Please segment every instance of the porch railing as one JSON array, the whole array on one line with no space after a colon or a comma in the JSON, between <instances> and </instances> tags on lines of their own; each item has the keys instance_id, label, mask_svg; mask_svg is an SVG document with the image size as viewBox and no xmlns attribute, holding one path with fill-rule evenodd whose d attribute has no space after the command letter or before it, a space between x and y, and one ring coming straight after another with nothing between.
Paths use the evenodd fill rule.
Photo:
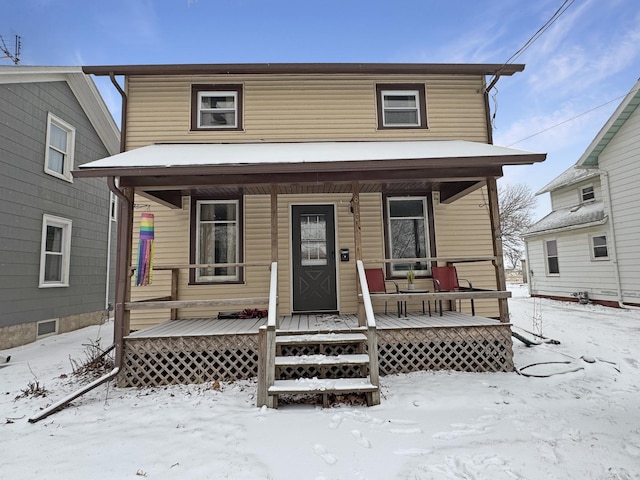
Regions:
<instances>
[{"instance_id":1,"label":"porch railing","mask_svg":"<svg viewBox=\"0 0 640 480\"><path fill-rule=\"evenodd\" d=\"M369 375L370 383L378 387L378 391L371 393L377 397L372 400L372 404L380 404L379 379L379 365L378 352L377 331L375 317L365 272L364 265L362 260L357 260L356 264L364 308L364 322L367 329L367 350L369 358ZM362 321L359 317L359 322L362 323Z\"/></svg>"},{"instance_id":2,"label":"porch railing","mask_svg":"<svg viewBox=\"0 0 640 480\"><path fill-rule=\"evenodd\" d=\"M416 300L426 302L432 301L437 302L455 302L461 300L470 300L495 299L499 302L506 302L511 296L511 292L504 290L490 290L479 288L475 288L468 291L444 292L438 292L434 290L433 292L399 293L376 293L374 297L386 301L405 302L411 300ZM479 256L477 257L439 257L396 259L367 259L362 262L369 264L378 264L411 263L415 262L451 265L462 263L491 262L497 269L497 257L493 256ZM508 317L502 318L501 316L500 322L508 323ZM364 303L364 295L361 296L360 303ZM500 312L505 311L501 307Z\"/></svg>"},{"instance_id":3,"label":"porch railing","mask_svg":"<svg viewBox=\"0 0 640 480\"><path fill-rule=\"evenodd\" d=\"M270 267L272 264L264 262L255 262L251 263L200 264L180 265L163 265L153 266L153 271L171 271L170 294L166 296L140 300L125 302L124 306L125 310L171 309L170 319L175 321L178 317L178 309L183 308L212 307L227 307L253 305L268 305L269 301L269 296L228 298L224 299L201 299L179 300L179 274L180 270L188 270L196 268L210 268L233 267L243 268L250 267ZM135 272L134 267L131 272Z\"/></svg>"},{"instance_id":4,"label":"porch railing","mask_svg":"<svg viewBox=\"0 0 640 480\"><path fill-rule=\"evenodd\" d=\"M278 326L277 296L278 282L278 270L277 262L271 263L271 272L269 292L269 303L267 321L267 325L259 326L258 339L258 375L257 398L257 405L261 406L265 405L269 408L274 408L275 404L274 397L268 395L268 390L275 382L276 333Z\"/></svg>"}]
</instances>

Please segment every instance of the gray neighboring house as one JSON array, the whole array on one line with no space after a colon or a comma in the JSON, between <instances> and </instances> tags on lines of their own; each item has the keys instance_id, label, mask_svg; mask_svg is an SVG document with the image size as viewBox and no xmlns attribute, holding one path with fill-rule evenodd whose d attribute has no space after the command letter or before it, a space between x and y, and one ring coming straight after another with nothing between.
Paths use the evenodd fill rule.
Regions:
<instances>
[{"instance_id":1,"label":"gray neighboring house","mask_svg":"<svg viewBox=\"0 0 640 480\"><path fill-rule=\"evenodd\" d=\"M606 305L623 307L640 305L640 187L640 80L626 96L577 162L536 193L551 193L552 212L532 226L525 236L530 292L532 296L590 301Z\"/></svg>"},{"instance_id":2,"label":"gray neighboring house","mask_svg":"<svg viewBox=\"0 0 640 480\"><path fill-rule=\"evenodd\" d=\"M74 179L71 173L78 165L118 153L120 149L120 136L117 126L91 78L83 73L81 67L53 67L3 66L0 70L0 270L0 350L32 342L43 336L68 331L104 321L113 290L110 250L114 251L115 209L107 185L99 179Z\"/></svg>"}]
</instances>

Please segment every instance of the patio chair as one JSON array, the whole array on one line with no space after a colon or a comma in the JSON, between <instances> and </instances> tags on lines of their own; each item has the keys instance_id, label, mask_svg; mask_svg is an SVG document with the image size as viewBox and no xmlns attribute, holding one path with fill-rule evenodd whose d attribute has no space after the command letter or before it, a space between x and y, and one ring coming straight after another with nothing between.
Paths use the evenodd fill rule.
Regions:
<instances>
[{"instance_id":1,"label":"patio chair","mask_svg":"<svg viewBox=\"0 0 640 480\"><path fill-rule=\"evenodd\" d=\"M471 282L466 279L458 279L457 270L455 266L435 266L431 268L435 292L445 292L468 291L474 290L473 289ZM471 304L472 315L475 315L475 311L474 300L470 298ZM465 282L469 285L466 287L461 287L459 283L460 280ZM440 310L440 314L442 317L442 300L439 301ZM452 311L452 303L450 300L450 308ZM461 306L461 299L458 304Z\"/></svg>"},{"instance_id":2,"label":"patio chair","mask_svg":"<svg viewBox=\"0 0 640 480\"><path fill-rule=\"evenodd\" d=\"M395 287L395 292L392 293L399 293L399 288L397 282L385 279L383 268L370 268L365 270L365 274L370 294L379 294L390 293L387 290L387 283L393 283ZM385 314L387 314L387 300L385 300Z\"/></svg>"}]
</instances>

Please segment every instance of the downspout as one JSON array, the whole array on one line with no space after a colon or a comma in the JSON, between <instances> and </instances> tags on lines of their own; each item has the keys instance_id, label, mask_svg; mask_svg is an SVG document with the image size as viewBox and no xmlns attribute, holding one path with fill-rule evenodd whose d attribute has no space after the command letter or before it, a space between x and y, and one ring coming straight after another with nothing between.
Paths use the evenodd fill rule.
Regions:
<instances>
[{"instance_id":1,"label":"downspout","mask_svg":"<svg viewBox=\"0 0 640 480\"><path fill-rule=\"evenodd\" d=\"M489 91L494 87L498 80L500 76L496 76L489 86L484 88L483 95L484 93L485 112L485 116L487 135L487 144L493 144L492 124L491 117L489 97ZM484 81L486 85L486 78Z\"/></svg>"},{"instance_id":2,"label":"downspout","mask_svg":"<svg viewBox=\"0 0 640 480\"><path fill-rule=\"evenodd\" d=\"M614 273L618 299L617 301L620 308L629 309L640 310L640 307L633 306L624 304L623 299L621 278L619 264L617 256L616 240L613 213L609 177L608 172L600 169L599 171L601 180L605 187L606 197L607 212L609 219L609 234L611 238L611 252L613 257Z\"/></svg>"},{"instance_id":3,"label":"downspout","mask_svg":"<svg viewBox=\"0 0 640 480\"><path fill-rule=\"evenodd\" d=\"M125 151L126 142L127 126L126 116L128 105L128 99L126 93L117 81L113 72L108 75L111 81L120 94L122 99L121 112L121 124L120 128L121 132L120 139L120 153Z\"/></svg>"}]
</instances>

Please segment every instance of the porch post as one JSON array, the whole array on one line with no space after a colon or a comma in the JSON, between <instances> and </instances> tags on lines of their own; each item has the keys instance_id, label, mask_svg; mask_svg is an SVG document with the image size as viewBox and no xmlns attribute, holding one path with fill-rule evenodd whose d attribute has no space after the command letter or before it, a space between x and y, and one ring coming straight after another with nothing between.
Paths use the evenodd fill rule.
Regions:
<instances>
[{"instance_id":1,"label":"porch post","mask_svg":"<svg viewBox=\"0 0 640 480\"><path fill-rule=\"evenodd\" d=\"M134 188L123 188L122 192L127 201L120 198L119 207L116 264L116 279L114 325L114 341L116 349L116 366L122 365L123 355L123 338L130 332L130 312L124 308L125 303L130 301L131 287L131 268L133 223L133 210Z\"/></svg>"},{"instance_id":2,"label":"porch post","mask_svg":"<svg viewBox=\"0 0 640 480\"><path fill-rule=\"evenodd\" d=\"M495 258L493 262L495 269L497 288L502 291L506 291L506 281L504 269L503 251L502 246L498 196L497 183L495 178L491 177L486 179L488 193L489 211L492 235L493 251ZM505 298L498 300L499 304L500 322L509 323L508 300Z\"/></svg>"},{"instance_id":3,"label":"porch post","mask_svg":"<svg viewBox=\"0 0 640 480\"><path fill-rule=\"evenodd\" d=\"M355 256L356 260L362 260L361 224L360 212L359 195L359 182L353 180L352 185L352 200L353 212L354 230L355 252Z\"/></svg>"},{"instance_id":4,"label":"porch post","mask_svg":"<svg viewBox=\"0 0 640 480\"><path fill-rule=\"evenodd\" d=\"M352 181L352 199L351 203L353 212L354 232L355 253L355 260L362 260L362 250L361 225L359 195L359 183L356 181ZM358 300L357 305L357 315L360 327L366 325L364 306L363 302ZM356 280L359 286L359 276L356 274Z\"/></svg>"},{"instance_id":5,"label":"porch post","mask_svg":"<svg viewBox=\"0 0 640 480\"><path fill-rule=\"evenodd\" d=\"M278 260L278 185L272 183L271 188L271 223L270 227L271 231L271 261L277 264ZM276 310L276 328L279 328L279 318ZM276 290L278 290L278 286L276 285ZM276 279L276 283L277 285L277 277Z\"/></svg>"},{"instance_id":6,"label":"porch post","mask_svg":"<svg viewBox=\"0 0 640 480\"><path fill-rule=\"evenodd\" d=\"M278 186L272 183L271 188L271 255L271 262L278 262L278 204L277 206L278 198Z\"/></svg>"}]
</instances>

